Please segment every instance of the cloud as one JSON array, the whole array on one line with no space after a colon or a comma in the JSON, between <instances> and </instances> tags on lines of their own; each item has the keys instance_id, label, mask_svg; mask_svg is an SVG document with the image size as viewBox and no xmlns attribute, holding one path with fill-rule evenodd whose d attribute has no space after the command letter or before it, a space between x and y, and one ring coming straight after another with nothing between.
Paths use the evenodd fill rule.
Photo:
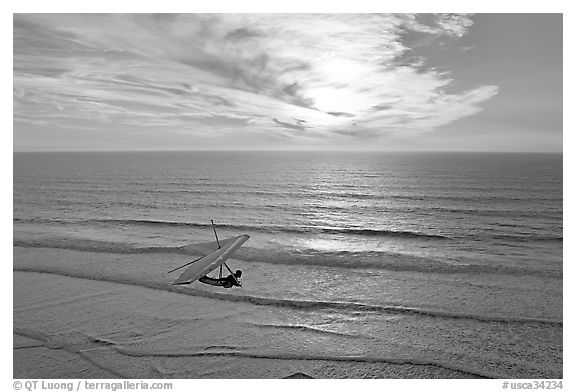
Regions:
<instances>
[{"instance_id":1,"label":"cloud","mask_svg":"<svg viewBox=\"0 0 576 392\"><path fill-rule=\"evenodd\" d=\"M413 14L409 15L398 15L402 20L402 25L406 28L413 31L430 34L437 36L462 37L473 24L473 22L469 14Z\"/></svg>"},{"instance_id":2,"label":"cloud","mask_svg":"<svg viewBox=\"0 0 576 392\"><path fill-rule=\"evenodd\" d=\"M191 135L212 132L264 134L281 138L375 138L391 134L416 134L433 130L479 112L481 104L498 93L497 86L472 86L458 93L449 91L453 81L448 75L426 68L421 60L402 63L411 50L401 38L408 31L429 36L456 39L464 35L473 23L469 15L437 14L412 15L324 14L208 14L160 15L126 14L103 15L89 14L16 14L14 18L14 119L16 123L38 124L45 120L54 126L73 126L80 123L129 125L143 130L153 128L188 130Z\"/></svg>"},{"instance_id":3,"label":"cloud","mask_svg":"<svg viewBox=\"0 0 576 392\"><path fill-rule=\"evenodd\" d=\"M277 119L273 119L274 122L279 125L283 128L287 128L302 131L304 131L308 128L304 125L305 121L304 120L300 120L296 119L294 123L290 123L281 121Z\"/></svg>"}]
</instances>

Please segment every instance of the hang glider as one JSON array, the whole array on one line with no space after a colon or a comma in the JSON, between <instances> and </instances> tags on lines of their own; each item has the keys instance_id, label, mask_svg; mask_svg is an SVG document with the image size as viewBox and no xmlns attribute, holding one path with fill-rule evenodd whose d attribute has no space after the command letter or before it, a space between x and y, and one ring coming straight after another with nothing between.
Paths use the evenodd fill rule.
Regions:
<instances>
[{"instance_id":1,"label":"hang glider","mask_svg":"<svg viewBox=\"0 0 576 392\"><path fill-rule=\"evenodd\" d=\"M189 284L204 277L213 270L220 268L220 279L205 278L205 280L214 282L223 281L222 276L222 266L226 267L230 273L233 280L237 286L242 286L234 274L225 262L250 238L248 235L243 235L226 239L220 241L213 226L216 238L216 242L187 245L185 248L193 249L206 255L198 259L192 261L170 271L172 272L188 266L176 280L171 284L176 285ZM223 287L231 287L224 284ZM212 284L215 285L223 285L221 284ZM209 284L213 283L202 282Z\"/></svg>"},{"instance_id":2,"label":"hang glider","mask_svg":"<svg viewBox=\"0 0 576 392\"><path fill-rule=\"evenodd\" d=\"M239 237L234 237L230 238L224 239L217 241L196 243L192 243L185 245L180 248L193 256L194 255L202 256L206 256L228 245L232 242Z\"/></svg>"}]
</instances>

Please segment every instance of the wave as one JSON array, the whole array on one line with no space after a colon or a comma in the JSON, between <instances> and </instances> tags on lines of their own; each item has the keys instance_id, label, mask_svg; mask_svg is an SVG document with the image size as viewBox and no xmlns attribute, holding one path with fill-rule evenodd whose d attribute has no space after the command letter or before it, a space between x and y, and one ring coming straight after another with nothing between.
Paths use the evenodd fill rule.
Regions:
<instances>
[{"instance_id":1,"label":"wave","mask_svg":"<svg viewBox=\"0 0 576 392\"><path fill-rule=\"evenodd\" d=\"M497 240L507 241L522 242L530 242L534 241L543 242L563 242L563 236L555 235L534 235L530 234L522 235L514 235L499 234L495 235L492 235L491 238Z\"/></svg>"},{"instance_id":2,"label":"wave","mask_svg":"<svg viewBox=\"0 0 576 392\"><path fill-rule=\"evenodd\" d=\"M563 276L562 270L542 267L538 268L526 266L497 264L479 264L471 262L464 262L457 260L444 260L401 253L378 251L365 251L361 252L339 251L328 252L313 250L307 250L303 252L275 252L267 250L245 247L236 254L235 258L248 262L254 262L270 264L295 265L303 265L357 269L371 269L401 272L434 273L443 274L502 274L518 276L531 276L559 278Z\"/></svg>"},{"instance_id":3,"label":"wave","mask_svg":"<svg viewBox=\"0 0 576 392\"><path fill-rule=\"evenodd\" d=\"M234 197L276 198L308 201L320 199L341 200L392 200L458 202L472 203L477 202L493 202L513 204L524 203L562 203L562 195L546 193L547 189L539 188L528 189L523 186L513 189L509 183L508 192L504 193L500 187L472 186L464 187L460 186L457 193L446 194L446 187L427 187L419 192L407 193L405 186L388 187L384 192L370 192L371 186L359 183L353 184L345 183L333 184L331 189L320 189L316 186L300 184L296 187L288 187L272 189L265 189L257 185L243 183L215 182L211 179L196 179L196 183L175 182L171 181L160 184L156 181L125 181L121 184L105 182L99 183L83 180L73 180L61 179L43 188L54 192L64 190L75 194L98 195L116 195L131 194L136 187L146 194L160 195L171 198L181 195L196 195L210 199L212 195L216 195L220 198L230 195Z\"/></svg>"},{"instance_id":4,"label":"wave","mask_svg":"<svg viewBox=\"0 0 576 392\"><path fill-rule=\"evenodd\" d=\"M126 243L81 239L57 238L47 238L43 239L13 239L13 246L27 248L46 248L63 249L90 252L105 253L132 254L139 254L158 253L156 254L172 253L190 255L189 251L185 250L185 247L163 246L139 246Z\"/></svg>"},{"instance_id":5,"label":"wave","mask_svg":"<svg viewBox=\"0 0 576 392\"><path fill-rule=\"evenodd\" d=\"M27 266L23 267L14 267L12 271L34 273L42 273L96 281L101 281L143 287L150 289L163 291L198 297L202 297L232 302L241 302L261 306L283 307L299 310L337 310L355 312L367 312L394 315L416 316L452 320L465 320L478 322L516 324L539 324L545 326L562 328L564 322L557 320L534 318L505 317L490 315L481 315L447 312L397 305L383 305L352 302L319 301L278 298L260 297L248 295L240 295L206 291L178 286L174 286L160 281L144 281L132 276L124 275L124 276L101 274L95 272L87 273L80 271L72 271L60 267Z\"/></svg>"},{"instance_id":6,"label":"wave","mask_svg":"<svg viewBox=\"0 0 576 392\"><path fill-rule=\"evenodd\" d=\"M295 330L300 331L323 335L328 335L345 337L358 338L360 335L342 332L334 331L302 325L269 324L247 323L258 328L265 329Z\"/></svg>"},{"instance_id":7,"label":"wave","mask_svg":"<svg viewBox=\"0 0 576 392\"><path fill-rule=\"evenodd\" d=\"M115 370L96 361L88 355L92 349L105 347L121 355L140 358L181 358L204 357L228 357L256 359L304 361L320 361L400 365L434 367L462 374L463 376L479 378L502 378L506 376L490 371L480 371L441 361L425 359L366 356L329 355L313 354L291 354L272 352L260 352L240 351L234 346L207 346L203 351L189 352L150 351L131 348L119 343L89 335L76 336L68 342L64 336L55 336L28 328L14 328L14 333L23 336L42 342L44 346L55 349L62 349L81 356L99 368L108 371L117 377L125 378L127 376Z\"/></svg>"},{"instance_id":8,"label":"wave","mask_svg":"<svg viewBox=\"0 0 576 392\"><path fill-rule=\"evenodd\" d=\"M250 225L218 224L218 228L238 231L240 230L254 232L277 233L323 234L332 234L374 236L403 237L408 238L439 239L449 239L449 237L440 234L386 229L346 228L321 227L311 226L296 226L290 227L284 226L262 225ZM213 227L209 224L190 222L167 221L159 220L135 219L86 219L82 220L70 219L54 219L34 218L28 219L14 218L14 222L19 223L71 224L95 224L148 226L189 227L205 229Z\"/></svg>"},{"instance_id":9,"label":"wave","mask_svg":"<svg viewBox=\"0 0 576 392\"><path fill-rule=\"evenodd\" d=\"M250 263L314 266L332 268L389 270L387 271L451 274L503 274L519 276L543 276L555 278L561 278L563 274L562 270L551 268L538 268L514 265L464 263L457 260L441 260L400 253L377 251L364 251L360 252L344 251L320 251L312 249L306 249L297 251L289 250L261 249L244 246L236 253L234 258ZM197 256L202 254L187 245L177 246L141 246L127 243L68 238L46 238L44 239L13 239L13 246L27 248L50 248L72 250L87 252L127 254L178 254L188 256Z\"/></svg>"},{"instance_id":10,"label":"wave","mask_svg":"<svg viewBox=\"0 0 576 392\"><path fill-rule=\"evenodd\" d=\"M370 237L383 237L425 240L445 240L468 239L474 241L479 241L485 239L498 240L512 242L563 242L563 235L540 234L531 232L521 232L514 234L495 233L490 234L488 229L486 233L450 235L435 233L405 230L358 228L324 227L320 226L296 226L266 225L251 225L219 224L218 228L234 231L240 231L257 232L271 234L297 234L316 235L323 234L346 235ZM139 219L57 219L35 218L14 218L13 223L30 223L68 225L93 225L116 226L124 227L129 226L184 228L211 229L211 224L191 222ZM525 226L513 226L517 228L522 228Z\"/></svg>"},{"instance_id":11,"label":"wave","mask_svg":"<svg viewBox=\"0 0 576 392\"><path fill-rule=\"evenodd\" d=\"M405 365L435 367L463 374L463 375L481 378L505 378L505 376L494 372L486 371L479 371L456 365L439 361L429 360L423 360L411 358L392 358L369 356L356 356L304 354L294 354L255 352L229 351L215 352L152 352L141 350L136 350L119 346L114 349L121 354L134 357L163 357L172 358L195 357L234 357L258 359L283 360L308 361L346 362L365 363L377 363L395 365Z\"/></svg>"}]
</instances>

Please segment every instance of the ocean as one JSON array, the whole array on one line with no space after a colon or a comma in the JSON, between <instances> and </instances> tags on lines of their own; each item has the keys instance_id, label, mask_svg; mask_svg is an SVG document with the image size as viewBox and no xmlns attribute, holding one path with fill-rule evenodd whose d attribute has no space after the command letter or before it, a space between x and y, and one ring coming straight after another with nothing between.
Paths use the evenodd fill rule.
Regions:
<instances>
[{"instance_id":1,"label":"ocean","mask_svg":"<svg viewBox=\"0 0 576 392\"><path fill-rule=\"evenodd\" d=\"M562 154L307 152L72 152L68 153L14 153L13 206L15 364L35 361L32 350L59 349L84 364L77 368L55 363L38 368L15 365L15 376L43 377L62 367L59 377L200 378L277 378L300 372L319 378L562 378L563 191ZM167 272L199 256L187 244L214 241L211 219L221 239L246 234L251 238L227 264L233 270L242 269L242 288L227 289L195 283L184 287L169 284L180 274Z\"/></svg>"}]
</instances>

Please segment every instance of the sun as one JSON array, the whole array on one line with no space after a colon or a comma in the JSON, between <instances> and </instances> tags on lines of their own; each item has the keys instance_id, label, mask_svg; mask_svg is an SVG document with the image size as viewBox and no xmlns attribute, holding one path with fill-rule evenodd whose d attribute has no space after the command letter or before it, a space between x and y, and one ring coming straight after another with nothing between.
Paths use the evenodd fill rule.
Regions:
<instances>
[{"instance_id":1,"label":"sun","mask_svg":"<svg viewBox=\"0 0 576 392\"><path fill-rule=\"evenodd\" d=\"M365 85L366 66L357 62L346 60L335 60L327 61L318 69L318 78L310 86L306 91L306 96L314 102L314 107L319 110L326 113L347 113L355 115L366 110L373 104L370 98L367 94L363 94L362 89L358 87Z\"/></svg>"}]
</instances>

